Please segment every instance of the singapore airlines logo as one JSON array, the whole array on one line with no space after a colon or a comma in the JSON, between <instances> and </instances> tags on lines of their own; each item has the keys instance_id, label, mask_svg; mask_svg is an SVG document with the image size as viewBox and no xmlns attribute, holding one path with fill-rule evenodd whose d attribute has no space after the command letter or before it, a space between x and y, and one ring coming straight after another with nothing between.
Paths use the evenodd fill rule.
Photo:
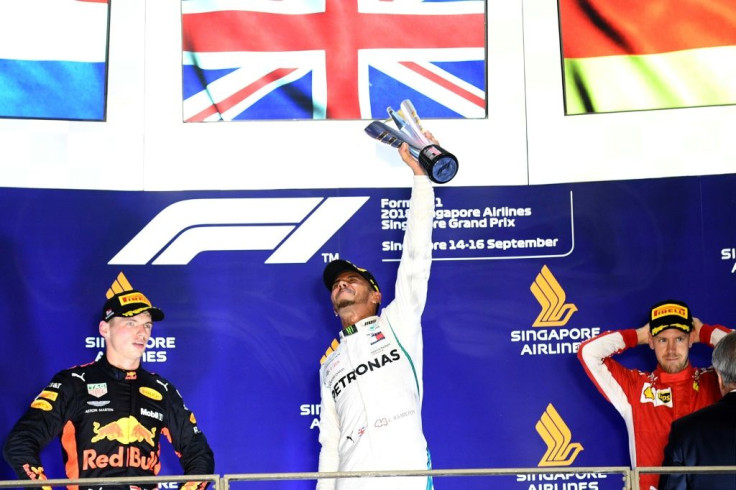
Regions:
<instances>
[{"instance_id":1,"label":"singapore airlines logo","mask_svg":"<svg viewBox=\"0 0 736 490\"><path fill-rule=\"evenodd\" d=\"M566 325L573 313L578 310L574 304L566 304L566 294L556 279L545 264L541 271L536 277L530 288L542 308L533 325L535 327L553 327Z\"/></svg>"},{"instance_id":2,"label":"singapore airlines logo","mask_svg":"<svg viewBox=\"0 0 736 490\"><path fill-rule=\"evenodd\" d=\"M257 250L275 250L264 263L306 263L324 244L370 198L366 196L350 197L248 198L194 199L181 201L168 206L156 216L107 263L114 265L144 265L150 262L154 265L187 265L198 253L210 251Z\"/></svg>"},{"instance_id":3,"label":"singapore airlines logo","mask_svg":"<svg viewBox=\"0 0 736 490\"><path fill-rule=\"evenodd\" d=\"M537 466L569 466L573 463L579 452L583 450L583 446L579 443L571 443L571 432L568 426L567 426L551 403L550 403L536 425L536 430L547 445L547 450Z\"/></svg>"}]
</instances>

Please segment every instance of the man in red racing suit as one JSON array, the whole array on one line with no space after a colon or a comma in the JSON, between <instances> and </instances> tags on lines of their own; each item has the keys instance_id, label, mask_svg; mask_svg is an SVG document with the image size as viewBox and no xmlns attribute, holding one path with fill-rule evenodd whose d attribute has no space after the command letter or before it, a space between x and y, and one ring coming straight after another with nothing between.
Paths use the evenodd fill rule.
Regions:
<instances>
[{"instance_id":1,"label":"man in red racing suit","mask_svg":"<svg viewBox=\"0 0 736 490\"><path fill-rule=\"evenodd\" d=\"M624 419L628 433L631 467L661 466L665 447L672 421L710 404L721 398L716 374L712 368L694 368L689 362L688 353L693 342L699 341L713 346L731 330L719 325L704 325L697 318L693 319L685 303L669 300L653 306L649 324L639 328L605 332L581 344L577 355L586 373L606 399L612 404ZM654 351L659 364L653 373L626 368L613 359L613 355L642 344L649 344ZM640 488L646 490L657 489L658 475L641 473Z\"/></svg>"},{"instance_id":2,"label":"man in red racing suit","mask_svg":"<svg viewBox=\"0 0 736 490\"><path fill-rule=\"evenodd\" d=\"M54 438L60 435L66 474L68 479L149 476L157 475L160 469L159 440L163 435L172 443L185 474L208 475L214 472L213 454L191 411L185 406L177 389L167 380L140 367L140 357L150 334L153 321L163 319L163 312L152 306L142 294L135 290L117 294L107 302L99 329L106 341L106 353L98 361L58 372L34 400L28 410L11 430L4 447L4 457L21 479L47 479L39 455L42 448ZM192 482L185 485L186 489L205 488L204 482ZM130 488L140 488L146 485L137 485Z\"/></svg>"}]
</instances>

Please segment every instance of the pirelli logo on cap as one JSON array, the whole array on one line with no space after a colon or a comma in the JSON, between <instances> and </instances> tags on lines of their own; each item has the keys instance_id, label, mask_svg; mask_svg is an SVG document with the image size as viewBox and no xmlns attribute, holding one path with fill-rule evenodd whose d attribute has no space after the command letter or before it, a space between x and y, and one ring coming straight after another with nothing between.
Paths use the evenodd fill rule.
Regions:
<instances>
[{"instance_id":1,"label":"pirelli logo on cap","mask_svg":"<svg viewBox=\"0 0 736 490\"><path fill-rule=\"evenodd\" d=\"M651 320L654 320L663 316L670 315L675 315L679 316L683 318L688 318L689 316L688 308L681 305L669 303L660 306L652 310L651 315Z\"/></svg>"},{"instance_id":2,"label":"pirelli logo on cap","mask_svg":"<svg viewBox=\"0 0 736 490\"><path fill-rule=\"evenodd\" d=\"M150 301L142 293L136 292L134 293L126 294L119 297L120 304L125 305L131 303L143 303L150 307L151 305Z\"/></svg>"}]
</instances>

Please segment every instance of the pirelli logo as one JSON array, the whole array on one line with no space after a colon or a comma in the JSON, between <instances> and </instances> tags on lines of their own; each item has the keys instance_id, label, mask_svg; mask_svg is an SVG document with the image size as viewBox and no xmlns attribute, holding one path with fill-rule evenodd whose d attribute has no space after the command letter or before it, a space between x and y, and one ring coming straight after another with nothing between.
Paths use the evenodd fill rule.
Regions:
<instances>
[{"instance_id":1,"label":"pirelli logo","mask_svg":"<svg viewBox=\"0 0 736 490\"><path fill-rule=\"evenodd\" d=\"M688 308L681 305L669 303L660 306L652 311L651 315L651 319L654 320L667 315L675 315L679 316L683 318L688 318L689 316Z\"/></svg>"},{"instance_id":2,"label":"pirelli logo","mask_svg":"<svg viewBox=\"0 0 736 490\"><path fill-rule=\"evenodd\" d=\"M123 292L133 290L132 286L123 272L120 272L106 293L106 298L109 299L115 295Z\"/></svg>"},{"instance_id":3,"label":"pirelli logo","mask_svg":"<svg viewBox=\"0 0 736 490\"><path fill-rule=\"evenodd\" d=\"M320 365L324 364L324 363L329 355L333 353L338 347L339 343L337 339L333 339L332 343L331 344L328 348L325 353L320 360Z\"/></svg>"},{"instance_id":4,"label":"pirelli logo","mask_svg":"<svg viewBox=\"0 0 736 490\"><path fill-rule=\"evenodd\" d=\"M538 464L539 467L558 466L569 466L573 463L579 452L583 450L583 446L580 443L572 442L572 436L571 431L552 404L550 402L536 425L536 430L547 446L547 450Z\"/></svg>"},{"instance_id":5,"label":"pirelli logo","mask_svg":"<svg viewBox=\"0 0 736 490\"><path fill-rule=\"evenodd\" d=\"M530 289L542 308L532 327L554 327L566 325L573 313L577 311L575 304L570 303L566 303L566 293L552 273L545 264L531 285Z\"/></svg>"}]
</instances>

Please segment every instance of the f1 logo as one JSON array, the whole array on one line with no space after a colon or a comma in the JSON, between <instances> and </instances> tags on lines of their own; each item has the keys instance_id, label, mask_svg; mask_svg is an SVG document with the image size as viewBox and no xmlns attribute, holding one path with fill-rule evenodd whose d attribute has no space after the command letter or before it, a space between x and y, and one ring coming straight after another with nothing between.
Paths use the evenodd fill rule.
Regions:
<instances>
[{"instance_id":1,"label":"f1 logo","mask_svg":"<svg viewBox=\"0 0 736 490\"><path fill-rule=\"evenodd\" d=\"M196 199L181 201L168 206L156 216L107 263L111 265L144 265L150 262L154 265L187 265L199 252L212 251L255 250L275 250L265 262L273 264L286 263L304 263L368 201L368 195L355 197L251 198Z\"/></svg>"}]
</instances>

